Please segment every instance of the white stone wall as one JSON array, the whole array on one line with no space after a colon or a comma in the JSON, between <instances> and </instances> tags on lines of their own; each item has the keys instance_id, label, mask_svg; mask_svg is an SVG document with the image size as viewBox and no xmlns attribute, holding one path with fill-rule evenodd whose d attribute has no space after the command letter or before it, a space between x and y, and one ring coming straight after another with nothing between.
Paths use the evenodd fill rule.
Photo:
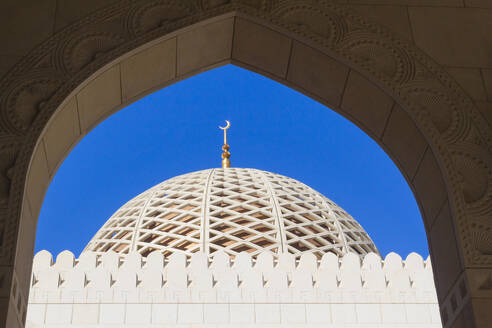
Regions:
<instances>
[{"instance_id":1,"label":"white stone wall","mask_svg":"<svg viewBox=\"0 0 492 328\"><path fill-rule=\"evenodd\" d=\"M404 262L399 255L392 253L383 260L371 252L362 261L353 253L340 258L328 253L319 261L311 254L305 253L297 263L291 254L283 254L277 259L267 252L261 254L254 263L248 254L242 253L232 262L226 254L217 252L210 264L206 254L196 253L189 260L182 254L176 253L166 260L158 251L144 259L136 252L124 258L110 252L99 258L94 253L84 253L76 260L70 251L60 252L54 264L50 252L40 251L34 258L32 284L27 315L27 327L106 327L114 325L118 327L160 327L165 326L188 327L236 327L240 325L260 327L280 327L297 326L324 327L441 327L437 301L429 258L425 262L419 254L411 253Z\"/></svg>"}]
</instances>

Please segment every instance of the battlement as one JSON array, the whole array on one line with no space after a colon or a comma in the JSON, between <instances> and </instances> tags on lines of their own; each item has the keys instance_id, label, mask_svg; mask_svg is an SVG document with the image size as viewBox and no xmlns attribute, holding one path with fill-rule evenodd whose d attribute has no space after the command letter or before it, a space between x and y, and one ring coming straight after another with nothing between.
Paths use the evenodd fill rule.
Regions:
<instances>
[{"instance_id":1,"label":"battlement","mask_svg":"<svg viewBox=\"0 0 492 328\"><path fill-rule=\"evenodd\" d=\"M189 259L183 254L175 253L167 259L159 252L155 252L144 258L136 252L122 257L113 252L109 252L99 257L92 253L83 253L78 260L70 251L61 252L54 263L51 253L42 250L34 258L30 303L115 302L212 302L245 302L249 303L262 302L388 302L401 301L402 297L413 302L437 302L430 259L424 261L420 255L412 253L403 261L399 255L390 252L384 260L374 253L367 254L362 260L352 253L340 258L331 253L326 253L320 261L310 253L303 254L297 262L292 254L281 254L276 260L270 252L261 253L255 261L246 253L242 253L232 261L227 254L218 251L210 261L206 254L196 253Z\"/></svg>"},{"instance_id":2,"label":"battlement","mask_svg":"<svg viewBox=\"0 0 492 328\"><path fill-rule=\"evenodd\" d=\"M352 327L391 327L441 327L439 313L430 261L413 252L403 261L399 255L390 252L384 260L374 253L367 254L363 259L352 253L340 258L328 252L319 261L313 254L305 253L297 261L292 254L282 254L276 258L269 252L262 253L254 260L246 253L241 253L232 260L226 253L218 252L210 259L204 253L194 253L190 259L185 254L175 253L166 259L160 252L151 253L146 259L136 252L123 257L111 252L99 256L91 252L83 253L77 260L70 251L61 252L54 263L50 252L41 251L34 257L32 283L27 314L27 328L47 328L55 325L74 328L103 327L116 324L120 327L154 327L158 326L201 327L235 327L239 324L257 327L276 327L293 326L328 327L348 324Z\"/></svg>"}]
</instances>

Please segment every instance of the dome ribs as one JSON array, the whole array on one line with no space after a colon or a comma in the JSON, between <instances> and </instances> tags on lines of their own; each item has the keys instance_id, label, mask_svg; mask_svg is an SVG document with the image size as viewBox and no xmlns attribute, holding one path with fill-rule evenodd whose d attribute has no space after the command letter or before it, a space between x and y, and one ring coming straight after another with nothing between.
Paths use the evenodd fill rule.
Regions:
<instances>
[{"instance_id":1,"label":"dome ribs","mask_svg":"<svg viewBox=\"0 0 492 328\"><path fill-rule=\"evenodd\" d=\"M269 251L276 257L285 251L298 258L305 253L311 253L319 260L328 252L340 256L350 252L362 257L370 252L379 253L368 235L352 217L336 204L311 188L291 178L255 169L227 168L206 170L181 175L165 181L132 199L115 212L89 243L84 251L92 251L99 255L109 250L124 255L134 251L146 256L156 250L168 257L177 252L188 257L200 251L211 257L220 250L233 259L244 251L254 258L263 252Z\"/></svg>"}]
</instances>

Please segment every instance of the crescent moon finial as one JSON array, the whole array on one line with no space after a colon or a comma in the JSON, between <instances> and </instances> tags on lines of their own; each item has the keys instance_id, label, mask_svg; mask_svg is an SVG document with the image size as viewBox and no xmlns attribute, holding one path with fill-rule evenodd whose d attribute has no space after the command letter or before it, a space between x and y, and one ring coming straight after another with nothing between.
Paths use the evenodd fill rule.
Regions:
<instances>
[{"instance_id":1,"label":"crescent moon finial","mask_svg":"<svg viewBox=\"0 0 492 328\"><path fill-rule=\"evenodd\" d=\"M229 151L228 151L230 147L227 143L227 131L230 127L230 122L227 120L224 121L227 123L225 127L220 126L218 127L224 131L224 144L222 147L223 152L221 156L222 158L222 168L229 168L231 164L230 161L230 155Z\"/></svg>"},{"instance_id":2,"label":"crescent moon finial","mask_svg":"<svg viewBox=\"0 0 492 328\"><path fill-rule=\"evenodd\" d=\"M229 129L230 127L230 122L227 120L225 120L226 124L226 126L224 127L219 126L220 129L225 130Z\"/></svg>"}]
</instances>

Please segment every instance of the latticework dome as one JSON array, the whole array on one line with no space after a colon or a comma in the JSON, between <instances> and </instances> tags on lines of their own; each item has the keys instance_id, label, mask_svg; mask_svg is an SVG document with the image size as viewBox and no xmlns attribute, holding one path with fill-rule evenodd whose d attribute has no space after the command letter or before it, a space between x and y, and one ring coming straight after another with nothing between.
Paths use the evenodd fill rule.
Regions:
<instances>
[{"instance_id":1,"label":"latticework dome","mask_svg":"<svg viewBox=\"0 0 492 328\"><path fill-rule=\"evenodd\" d=\"M351 252L361 255L378 251L369 236L353 218L336 204L311 188L293 179L280 175L254 169L232 168L222 168L199 171L175 177L161 183L139 195L121 207L103 226L84 249L101 254L111 250L124 255L135 250L145 256L156 249L167 255L176 252L182 252L189 256L198 251L210 254L221 249L233 257L244 250L254 256L265 250L269 250L275 254L287 252L300 256L304 252L313 252L318 258L328 251L340 255Z\"/></svg>"}]
</instances>

